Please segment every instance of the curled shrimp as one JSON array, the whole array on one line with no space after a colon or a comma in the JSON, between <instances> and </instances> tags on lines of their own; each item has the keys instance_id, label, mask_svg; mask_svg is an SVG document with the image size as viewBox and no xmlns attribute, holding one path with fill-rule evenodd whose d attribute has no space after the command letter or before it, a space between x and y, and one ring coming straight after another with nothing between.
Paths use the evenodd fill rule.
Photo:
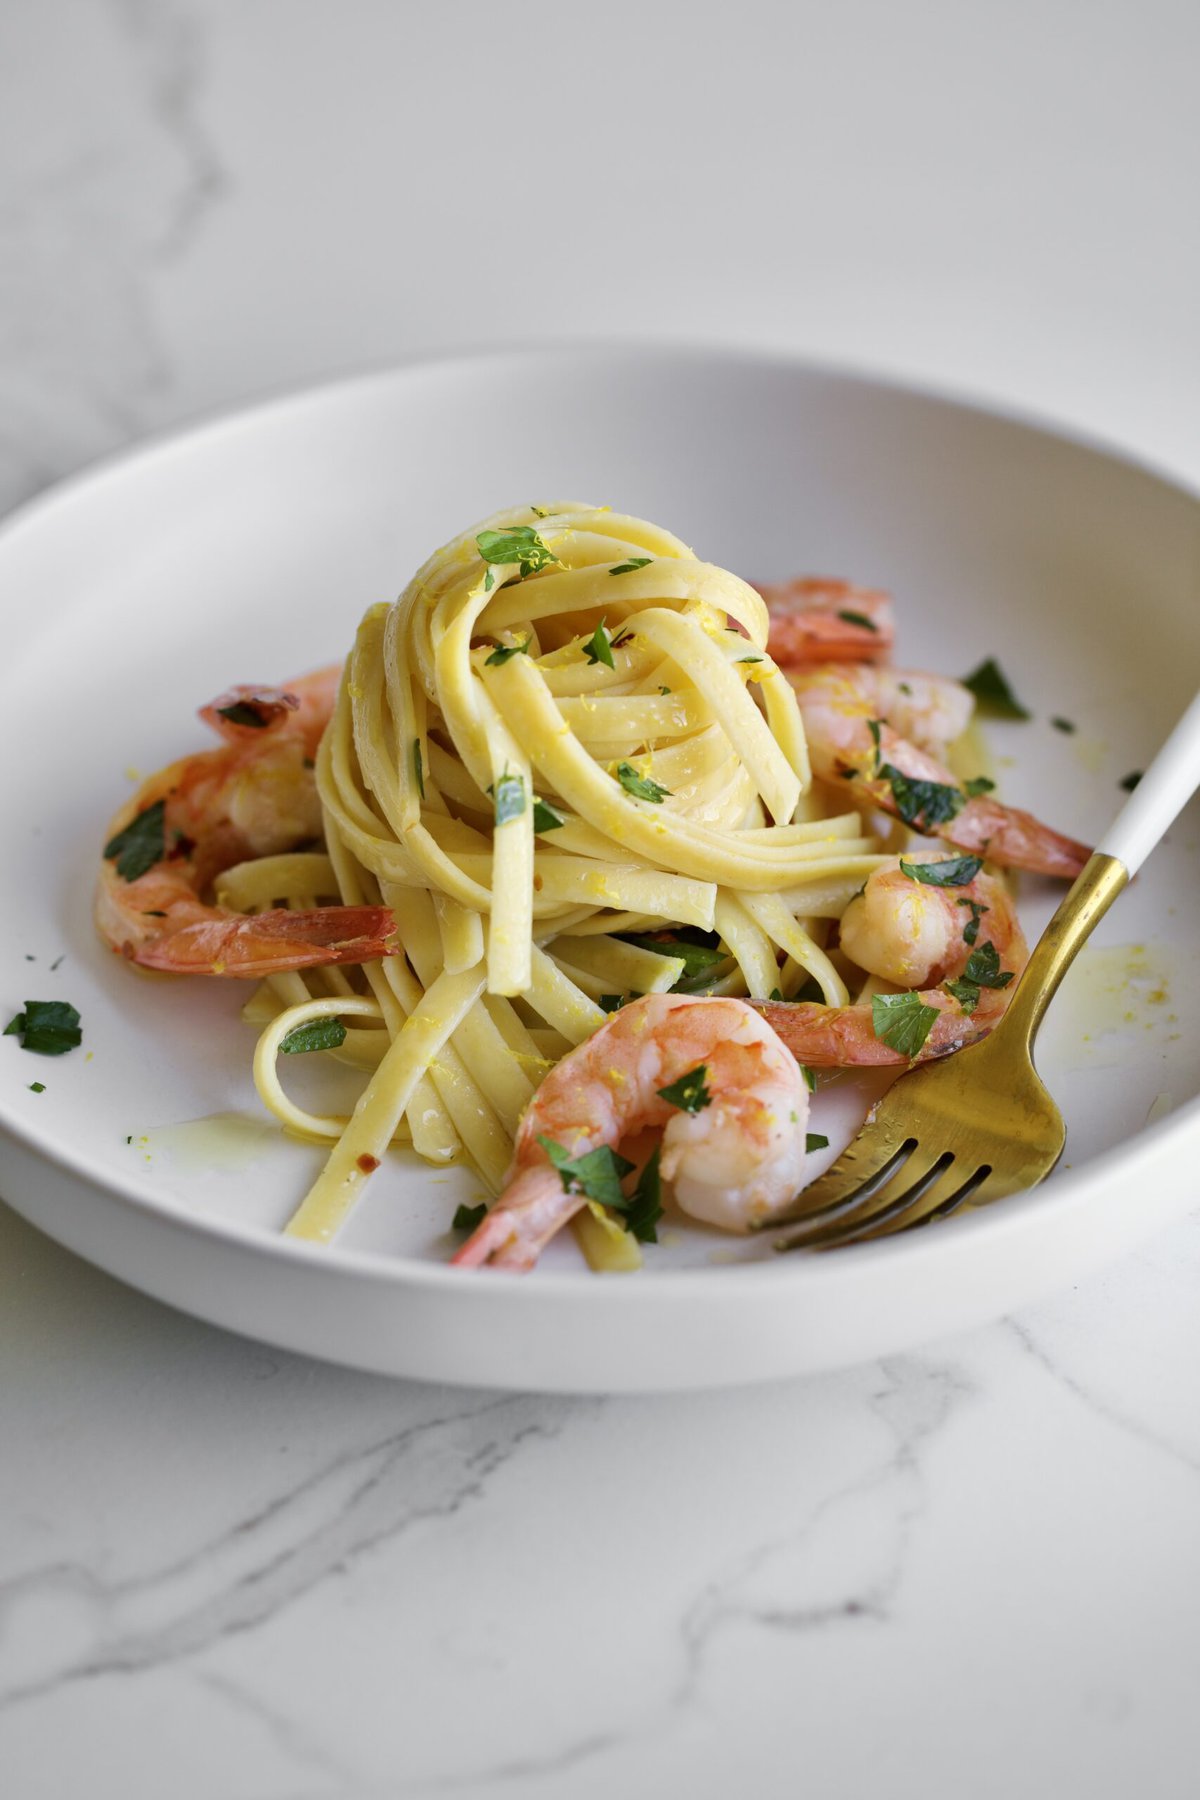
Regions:
<instances>
[{"instance_id":1,"label":"curled shrimp","mask_svg":"<svg viewBox=\"0 0 1200 1800\"><path fill-rule=\"evenodd\" d=\"M281 688L237 686L201 709L200 717L224 739L220 747L186 757L149 777L110 824L96 895L95 918L102 937L116 951L140 966L163 971L249 977L339 962L359 962L386 954L393 919L387 908L334 906L305 911L278 910L244 916L208 903L203 897L217 876L237 862L283 852L321 836L322 819L312 762L335 701L340 669L333 666Z\"/></svg>"},{"instance_id":2,"label":"curled shrimp","mask_svg":"<svg viewBox=\"0 0 1200 1800\"><path fill-rule=\"evenodd\" d=\"M815 773L826 781L857 777L855 791L885 811L902 816L917 829L982 854L999 863L1074 880L1090 854L1088 847L1055 831L1028 813L984 796L966 797L955 776L929 752L944 745L968 723L972 702L966 688L947 677L847 663L832 663L811 669L787 671L800 707ZM908 811L903 811L894 780L879 773L886 765L908 783L931 784L949 798L948 817L916 805L922 796L910 790Z\"/></svg>"},{"instance_id":3,"label":"curled shrimp","mask_svg":"<svg viewBox=\"0 0 1200 1800\"><path fill-rule=\"evenodd\" d=\"M952 887L930 886L904 873L898 859L875 870L844 912L840 927L842 949L857 965L902 989L917 992L921 1002L938 1013L916 1059L900 1053L876 1035L871 1002L836 1008L810 1003L751 1002L800 1062L812 1067L903 1065L940 1058L979 1040L995 1027L1011 996L1013 983L1028 961L1028 950L1007 889L999 877L979 870L969 882ZM958 979L987 958L987 946L994 948L997 986L983 980L970 995L973 1008L939 984ZM921 852L904 860L910 867L937 859Z\"/></svg>"},{"instance_id":4,"label":"curled shrimp","mask_svg":"<svg viewBox=\"0 0 1200 1800\"><path fill-rule=\"evenodd\" d=\"M885 592L862 588L834 578L804 577L778 584L757 584L770 614L769 652L779 666L827 662L834 659L875 661L890 655L894 639L894 616L892 598Z\"/></svg>"},{"instance_id":5,"label":"curled shrimp","mask_svg":"<svg viewBox=\"0 0 1200 1800\"><path fill-rule=\"evenodd\" d=\"M583 1192L570 1192L540 1140L560 1144L572 1160L606 1145L612 1148L646 1128L663 1127L660 1172L673 1186L676 1203L688 1215L730 1231L745 1232L779 1212L801 1188L806 1151L807 1089L796 1061L746 1002L731 998L651 994L629 1003L554 1067L539 1087L520 1122L508 1184L496 1204L452 1260L461 1265L491 1264L524 1270L532 1266L546 1243L586 1202ZM690 1076L707 1095L693 1111L663 1097L662 1090Z\"/></svg>"}]
</instances>

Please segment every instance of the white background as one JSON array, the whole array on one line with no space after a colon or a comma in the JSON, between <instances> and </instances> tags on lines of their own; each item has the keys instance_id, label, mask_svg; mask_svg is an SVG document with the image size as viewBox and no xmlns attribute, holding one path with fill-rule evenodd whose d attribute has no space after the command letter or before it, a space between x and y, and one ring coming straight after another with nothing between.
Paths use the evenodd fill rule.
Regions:
<instances>
[{"instance_id":1,"label":"white background","mask_svg":"<svg viewBox=\"0 0 1200 1800\"><path fill-rule=\"evenodd\" d=\"M496 1400L339 1374L228 1338L131 1295L1 1213L0 1760L11 1795L308 1797L422 1794L794 1793L1191 1795L1195 1760L1200 1228L1194 1218L1104 1277L1023 1317L886 1366L740 1396L637 1402ZM1113 440L1188 477L1200 478L1200 12L1191 0L693 5L457 4L8 0L0 13L0 510L104 452L197 414L348 369L457 345L589 335L755 343L928 381L1025 408Z\"/></svg>"}]
</instances>

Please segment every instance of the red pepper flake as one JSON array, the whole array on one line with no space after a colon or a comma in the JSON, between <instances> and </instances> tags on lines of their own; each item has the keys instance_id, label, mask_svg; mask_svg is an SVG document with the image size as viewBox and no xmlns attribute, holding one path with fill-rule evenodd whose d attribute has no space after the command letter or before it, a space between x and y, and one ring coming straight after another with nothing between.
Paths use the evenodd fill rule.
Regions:
<instances>
[{"instance_id":1,"label":"red pepper flake","mask_svg":"<svg viewBox=\"0 0 1200 1800\"><path fill-rule=\"evenodd\" d=\"M379 1166L379 1159L368 1153L363 1153L357 1159L357 1166L363 1173L368 1175L374 1172Z\"/></svg>"}]
</instances>

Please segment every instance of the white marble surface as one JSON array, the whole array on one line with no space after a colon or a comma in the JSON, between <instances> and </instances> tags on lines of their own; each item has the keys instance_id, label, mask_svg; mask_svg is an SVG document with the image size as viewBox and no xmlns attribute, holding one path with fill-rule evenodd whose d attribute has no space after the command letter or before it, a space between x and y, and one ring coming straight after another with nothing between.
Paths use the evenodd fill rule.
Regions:
<instances>
[{"instance_id":1,"label":"white marble surface","mask_svg":"<svg viewBox=\"0 0 1200 1800\"><path fill-rule=\"evenodd\" d=\"M6 1799L365 1800L367 1796L689 1794L1182 1796L1195 1792L1200 1478L1200 1217L1054 1303L919 1355L815 1381L711 1397L578 1402L439 1391L332 1371L214 1332L129 1293L0 1210L0 1767ZM1060 417L1200 478L1197 11L1180 4L743 4L737 8L447 4L11 0L0 12L0 509L113 448L192 415L339 370L455 344L587 333L752 341L930 379Z\"/></svg>"}]
</instances>

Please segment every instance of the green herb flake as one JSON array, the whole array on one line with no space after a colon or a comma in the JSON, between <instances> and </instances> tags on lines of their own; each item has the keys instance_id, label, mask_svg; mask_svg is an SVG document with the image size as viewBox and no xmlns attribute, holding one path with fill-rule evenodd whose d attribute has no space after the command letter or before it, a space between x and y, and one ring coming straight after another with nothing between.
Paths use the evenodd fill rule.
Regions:
<instances>
[{"instance_id":1,"label":"green herb flake","mask_svg":"<svg viewBox=\"0 0 1200 1800\"><path fill-rule=\"evenodd\" d=\"M983 775L968 779L963 785L964 791L968 798L975 798L994 791L996 783Z\"/></svg>"},{"instance_id":2,"label":"green herb flake","mask_svg":"<svg viewBox=\"0 0 1200 1800\"><path fill-rule=\"evenodd\" d=\"M897 814L905 824L921 830L926 830L953 819L965 804L963 792L956 787L932 781L911 779L889 763L883 763L877 774L890 785Z\"/></svg>"},{"instance_id":3,"label":"green herb flake","mask_svg":"<svg viewBox=\"0 0 1200 1800\"><path fill-rule=\"evenodd\" d=\"M499 827L521 816L525 809L525 788L523 778L518 774L503 773L490 791L494 795L495 826Z\"/></svg>"},{"instance_id":4,"label":"green herb flake","mask_svg":"<svg viewBox=\"0 0 1200 1800\"><path fill-rule=\"evenodd\" d=\"M217 709L219 716L236 725L258 729L264 729L271 722L269 713L262 707L246 701L237 701L228 706Z\"/></svg>"},{"instance_id":5,"label":"green herb flake","mask_svg":"<svg viewBox=\"0 0 1200 1800\"><path fill-rule=\"evenodd\" d=\"M488 1212L487 1204L482 1202L474 1206L459 1204L452 1219L452 1230L471 1233L482 1223Z\"/></svg>"},{"instance_id":6,"label":"green herb flake","mask_svg":"<svg viewBox=\"0 0 1200 1800\"><path fill-rule=\"evenodd\" d=\"M347 1027L336 1017L314 1018L295 1027L282 1038L279 1048L283 1054L302 1054L337 1049L343 1044L347 1035Z\"/></svg>"},{"instance_id":7,"label":"green herb flake","mask_svg":"<svg viewBox=\"0 0 1200 1800\"><path fill-rule=\"evenodd\" d=\"M838 610L837 617L842 620L852 625L864 628L874 633L878 632L878 625L865 614L852 610Z\"/></svg>"},{"instance_id":8,"label":"green herb flake","mask_svg":"<svg viewBox=\"0 0 1200 1800\"><path fill-rule=\"evenodd\" d=\"M665 696L669 695L672 691L670 687L666 685L660 685L659 690L659 694Z\"/></svg>"},{"instance_id":9,"label":"green herb flake","mask_svg":"<svg viewBox=\"0 0 1200 1800\"><path fill-rule=\"evenodd\" d=\"M421 742L419 738L414 740L412 752L413 758L414 776L420 799L424 802L425 796L425 788Z\"/></svg>"},{"instance_id":10,"label":"green herb flake","mask_svg":"<svg viewBox=\"0 0 1200 1800\"><path fill-rule=\"evenodd\" d=\"M18 1035L22 1049L45 1055L61 1055L79 1045L82 1037L80 1015L74 1007L63 1001L36 1001L26 1000L23 1011L15 1015L5 1028L3 1035Z\"/></svg>"},{"instance_id":11,"label":"green herb flake","mask_svg":"<svg viewBox=\"0 0 1200 1800\"><path fill-rule=\"evenodd\" d=\"M1076 733L1077 727L1073 721L1061 716L1052 716L1050 720L1052 727L1062 733L1070 735Z\"/></svg>"},{"instance_id":12,"label":"green herb flake","mask_svg":"<svg viewBox=\"0 0 1200 1800\"><path fill-rule=\"evenodd\" d=\"M925 1043L938 1015L938 1009L923 1002L918 992L909 992L893 995L874 995L871 1002L873 1027L876 1038L903 1056L915 1059Z\"/></svg>"},{"instance_id":13,"label":"green herb flake","mask_svg":"<svg viewBox=\"0 0 1200 1800\"><path fill-rule=\"evenodd\" d=\"M105 845L103 855L107 860L115 860L117 874L123 881L133 882L166 857L165 798L156 801L143 810Z\"/></svg>"},{"instance_id":14,"label":"green herb flake","mask_svg":"<svg viewBox=\"0 0 1200 1800\"><path fill-rule=\"evenodd\" d=\"M559 561L533 528L528 526L515 526L503 531L488 530L478 534L475 541L481 557L488 565L507 566L517 565L519 579L524 579ZM489 580L485 579L485 591L490 591L496 577L488 570Z\"/></svg>"},{"instance_id":15,"label":"green herb flake","mask_svg":"<svg viewBox=\"0 0 1200 1800\"><path fill-rule=\"evenodd\" d=\"M547 833L563 827L567 821L547 803L535 796L533 807L533 825L535 833Z\"/></svg>"},{"instance_id":16,"label":"green herb flake","mask_svg":"<svg viewBox=\"0 0 1200 1800\"><path fill-rule=\"evenodd\" d=\"M914 692L910 684L902 680L897 683L898 691L906 696L911 697Z\"/></svg>"},{"instance_id":17,"label":"green herb flake","mask_svg":"<svg viewBox=\"0 0 1200 1800\"><path fill-rule=\"evenodd\" d=\"M737 666L760 663L764 661L764 657L760 654L755 653L736 659Z\"/></svg>"},{"instance_id":18,"label":"green herb flake","mask_svg":"<svg viewBox=\"0 0 1200 1800\"><path fill-rule=\"evenodd\" d=\"M1019 720L1025 720L1031 717L1029 710L1017 699L1005 675L994 658L988 657L970 674L963 678L963 683L974 695L981 708L994 716Z\"/></svg>"},{"instance_id":19,"label":"green herb flake","mask_svg":"<svg viewBox=\"0 0 1200 1800\"><path fill-rule=\"evenodd\" d=\"M583 647L583 652L589 664L595 665L602 663L611 669L615 667L612 651L612 639L606 628L605 621L601 620L591 638Z\"/></svg>"},{"instance_id":20,"label":"green herb flake","mask_svg":"<svg viewBox=\"0 0 1200 1800\"><path fill-rule=\"evenodd\" d=\"M615 576L635 571L649 565L653 558L648 557L634 557L620 564L610 567L609 572L610 576Z\"/></svg>"},{"instance_id":21,"label":"green herb flake","mask_svg":"<svg viewBox=\"0 0 1200 1800\"><path fill-rule=\"evenodd\" d=\"M1139 784L1142 778L1142 771L1133 771L1122 778L1119 784L1120 788L1126 792L1133 792Z\"/></svg>"},{"instance_id":22,"label":"green herb flake","mask_svg":"<svg viewBox=\"0 0 1200 1800\"><path fill-rule=\"evenodd\" d=\"M657 1223L663 1214L660 1169L661 1148L657 1145L641 1171L633 1194L623 1207L624 1222L627 1230L640 1242L657 1243Z\"/></svg>"},{"instance_id":23,"label":"green herb flake","mask_svg":"<svg viewBox=\"0 0 1200 1800\"><path fill-rule=\"evenodd\" d=\"M963 978L980 986L998 989L1007 986L1014 978L1014 972L1001 970L999 954L994 944L988 941L973 950L963 972Z\"/></svg>"},{"instance_id":24,"label":"green herb flake","mask_svg":"<svg viewBox=\"0 0 1200 1800\"><path fill-rule=\"evenodd\" d=\"M37 1095L45 1092L45 1084L39 1081L35 1081L29 1084L29 1090Z\"/></svg>"},{"instance_id":25,"label":"green herb flake","mask_svg":"<svg viewBox=\"0 0 1200 1800\"><path fill-rule=\"evenodd\" d=\"M617 769L617 775L621 785L631 796L647 801L659 804L672 792L661 786L651 778L640 776L629 762L621 762Z\"/></svg>"},{"instance_id":26,"label":"green herb flake","mask_svg":"<svg viewBox=\"0 0 1200 1800\"><path fill-rule=\"evenodd\" d=\"M784 1003L784 996L782 990L777 986L773 988L768 996L768 1000L772 1002Z\"/></svg>"},{"instance_id":27,"label":"green herb flake","mask_svg":"<svg viewBox=\"0 0 1200 1800\"><path fill-rule=\"evenodd\" d=\"M563 1146L543 1135L539 1135L538 1140L563 1183L566 1194L580 1194L601 1204L619 1209L624 1208L625 1200L620 1184L625 1175L632 1171L634 1164L621 1156L606 1145L600 1146L572 1160Z\"/></svg>"},{"instance_id":28,"label":"green herb flake","mask_svg":"<svg viewBox=\"0 0 1200 1800\"><path fill-rule=\"evenodd\" d=\"M602 993L599 997L598 1003L603 1011L607 1014L613 1014L619 1011L626 1003L626 995L618 993Z\"/></svg>"},{"instance_id":29,"label":"green herb flake","mask_svg":"<svg viewBox=\"0 0 1200 1800\"><path fill-rule=\"evenodd\" d=\"M901 858L899 865L901 872L911 879L921 884L939 888L965 886L975 879L982 867L983 858L972 855L966 855L946 860L913 863Z\"/></svg>"},{"instance_id":30,"label":"green herb flake","mask_svg":"<svg viewBox=\"0 0 1200 1800\"><path fill-rule=\"evenodd\" d=\"M527 637L523 642L510 645L499 646L490 653L485 660L485 666L501 666L518 654L529 654L532 637Z\"/></svg>"},{"instance_id":31,"label":"green herb flake","mask_svg":"<svg viewBox=\"0 0 1200 1800\"><path fill-rule=\"evenodd\" d=\"M800 1064L800 1071L806 1085L811 1093L816 1093L818 1084L816 1074L813 1069L806 1065Z\"/></svg>"},{"instance_id":32,"label":"green herb flake","mask_svg":"<svg viewBox=\"0 0 1200 1800\"><path fill-rule=\"evenodd\" d=\"M990 910L987 906L969 898L961 898L956 902L960 906L970 908L972 916L969 922L964 927L963 934L964 942L969 946L973 946L976 942L981 916Z\"/></svg>"},{"instance_id":33,"label":"green herb flake","mask_svg":"<svg viewBox=\"0 0 1200 1800\"><path fill-rule=\"evenodd\" d=\"M706 1085L707 1065L700 1065L666 1087L657 1090L658 1094L679 1110L694 1114L711 1105L712 1096Z\"/></svg>"},{"instance_id":34,"label":"green herb flake","mask_svg":"<svg viewBox=\"0 0 1200 1800\"><path fill-rule=\"evenodd\" d=\"M715 933L701 933L697 930L694 938L666 933L618 934L623 941L663 956L682 959L685 967L670 991L677 993L692 993L705 987L712 981L714 969L728 960L728 952L718 944Z\"/></svg>"},{"instance_id":35,"label":"green herb flake","mask_svg":"<svg viewBox=\"0 0 1200 1800\"><path fill-rule=\"evenodd\" d=\"M945 988L959 1003L963 1014L969 1016L975 1011L981 996L981 988L976 984L961 978L953 980L949 980L944 983Z\"/></svg>"},{"instance_id":36,"label":"green herb flake","mask_svg":"<svg viewBox=\"0 0 1200 1800\"><path fill-rule=\"evenodd\" d=\"M880 771L880 757L882 720L873 718L866 722L873 741L875 752L875 770L878 775Z\"/></svg>"},{"instance_id":37,"label":"green herb flake","mask_svg":"<svg viewBox=\"0 0 1200 1800\"><path fill-rule=\"evenodd\" d=\"M829 1139L827 1135L814 1133L806 1133L806 1153L811 1153L828 1147Z\"/></svg>"}]
</instances>

